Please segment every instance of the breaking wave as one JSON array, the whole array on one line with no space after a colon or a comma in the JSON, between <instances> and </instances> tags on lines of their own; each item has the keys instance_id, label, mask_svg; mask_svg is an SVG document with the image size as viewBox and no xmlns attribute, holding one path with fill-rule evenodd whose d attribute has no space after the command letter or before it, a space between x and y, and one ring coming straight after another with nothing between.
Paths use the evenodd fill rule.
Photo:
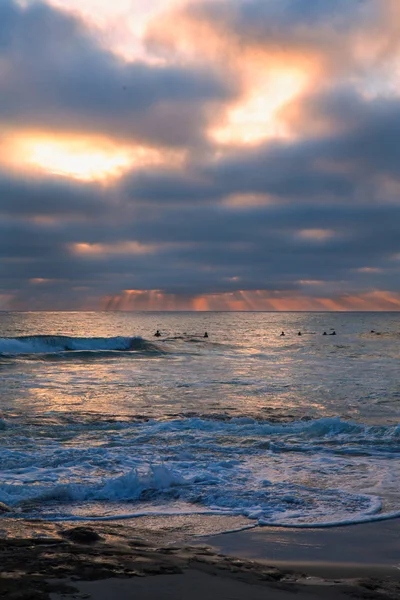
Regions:
<instances>
[{"instance_id":1,"label":"breaking wave","mask_svg":"<svg viewBox=\"0 0 400 600\"><path fill-rule=\"evenodd\" d=\"M76 337L52 335L34 335L32 336L24 336L9 338L0 338L0 356L6 357L23 356L25 357L43 355L60 355L67 353L76 358L94 355L99 352L104 358L104 353L127 352L131 352L151 354L162 354L166 352L155 344L145 340L140 337Z\"/></svg>"}]
</instances>

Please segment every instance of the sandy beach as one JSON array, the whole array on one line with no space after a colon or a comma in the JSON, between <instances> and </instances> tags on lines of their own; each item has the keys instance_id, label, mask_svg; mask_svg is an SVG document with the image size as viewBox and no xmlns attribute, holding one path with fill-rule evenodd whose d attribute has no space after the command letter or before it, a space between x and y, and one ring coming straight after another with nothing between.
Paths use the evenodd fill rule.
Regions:
<instances>
[{"instance_id":1,"label":"sandy beach","mask_svg":"<svg viewBox=\"0 0 400 600\"><path fill-rule=\"evenodd\" d=\"M201 518L195 524L172 517L167 519L147 518L118 522L53 523L37 521L1 519L0 558L1 562L0 597L12 600L57 600L72 598L103 600L191 598L197 600L207 597L231 600L267 598L281 600L292 598L295 592L298 600L309 600L318 598L339 599L352 597L396 599L400 597L400 553L397 542L400 529L400 521L320 530L286 530L275 528L262 528L213 536L193 536L193 531L202 529Z\"/></svg>"}]
</instances>

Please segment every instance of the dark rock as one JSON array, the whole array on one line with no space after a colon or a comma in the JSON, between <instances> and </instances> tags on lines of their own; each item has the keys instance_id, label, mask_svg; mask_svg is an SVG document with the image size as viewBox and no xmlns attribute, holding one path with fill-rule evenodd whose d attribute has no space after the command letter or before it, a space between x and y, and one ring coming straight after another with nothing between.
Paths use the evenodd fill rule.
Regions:
<instances>
[{"instance_id":1,"label":"dark rock","mask_svg":"<svg viewBox=\"0 0 400 600\"><path fill-rule=\"evenodd\" d=\"M63 531L61 535L76 543L85 544L89 544L97 542L103 539L97 532L90 528L82 526L77 527Z\"/></svg>"}]
</instances>

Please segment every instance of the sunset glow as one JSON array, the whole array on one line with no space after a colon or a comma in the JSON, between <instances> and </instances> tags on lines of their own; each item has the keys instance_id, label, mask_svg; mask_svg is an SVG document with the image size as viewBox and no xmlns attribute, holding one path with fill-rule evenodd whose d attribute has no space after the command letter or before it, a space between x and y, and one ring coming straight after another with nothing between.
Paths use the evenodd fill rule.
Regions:
<instances>
[{"instance_id":1,"label":"sunset glow","mask_svg":"<svg viewBox=\"0 0 400 600\"><path fill-rule=\"evenodd\" d=\"M361 295L346 295L329 298L322 296L310 296L299 294L284 294L277 292L268 292L264 290L255 290L249 291L241 290L220 294L209 294L193 297L185 300L173 294L167 294L159 290L126 290L117 296L103 298L102 309L127 311L132 310L147 310L151 311L167 310L224 311L357 311L361 305L362 310L375 311L400 310L400 294L377 291Z\"/></svg>"}]
</instances>

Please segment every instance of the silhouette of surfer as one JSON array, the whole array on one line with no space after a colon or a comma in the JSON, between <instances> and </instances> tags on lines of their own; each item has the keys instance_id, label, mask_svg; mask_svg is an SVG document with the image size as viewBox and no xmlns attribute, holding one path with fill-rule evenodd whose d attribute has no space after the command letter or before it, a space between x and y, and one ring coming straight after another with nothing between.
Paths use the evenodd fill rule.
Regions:
<instances>
[{"instance_id":1,"label":"silhouette of surfer","mask_svg":"<svg viewBox=\"0 0 400 600\"><path fill-rule=\"evenodd\" d=\"M285 335L284 331L283 330L281 334L280 333L280 337L286 336Z\"/></svg>"},{"instance_id":2,"label":"silhouette of surfer","mask_svg":"<svg viewBox=\"0 0 400 600\"><path fill-rule=\"evenodd\" d=\"M209 337L207 331L205 332L203 337L206 338L208 338Z\"/></svg>"},{"instance_id":3,"label":"silhouette of surfer","mask_svg":"<svg viewBox=\"0 0 400 600\"><path fill-rule=\"evenodd\" d=\"M157 330L154 335L156 337L161 337L161 334L159 330L157 328Z\"/></svg>"},{"instance_id":4,"label":"silhouette of surfer","mask_svg":"<svg viewBox=\"0 0 400 600\"><path fill-rule=\"evenodd\" d=\"M301 336L302 334L302 333L300 330L298 333L298 336Z\"/></svg>"},{"instance_id":5,"label":"silhouette of surfer","mask_svg":"<svg viewBox=\"0 0 400 600\"><path fill-rule=\"evenodd\" d=\"M334 330L328 335L336 335L336 332Z\"/></svg>"},{"instance_id":6,"label":"silhouette of surfer","mask_svg":"<svg viewBox=\"0 0 400 600\"><path fill-rule=\"evenodd\" d=\"M324 330L323 335L326 336L327 334L326 330L325 332Z\"/></svg>"}]
</instances>

